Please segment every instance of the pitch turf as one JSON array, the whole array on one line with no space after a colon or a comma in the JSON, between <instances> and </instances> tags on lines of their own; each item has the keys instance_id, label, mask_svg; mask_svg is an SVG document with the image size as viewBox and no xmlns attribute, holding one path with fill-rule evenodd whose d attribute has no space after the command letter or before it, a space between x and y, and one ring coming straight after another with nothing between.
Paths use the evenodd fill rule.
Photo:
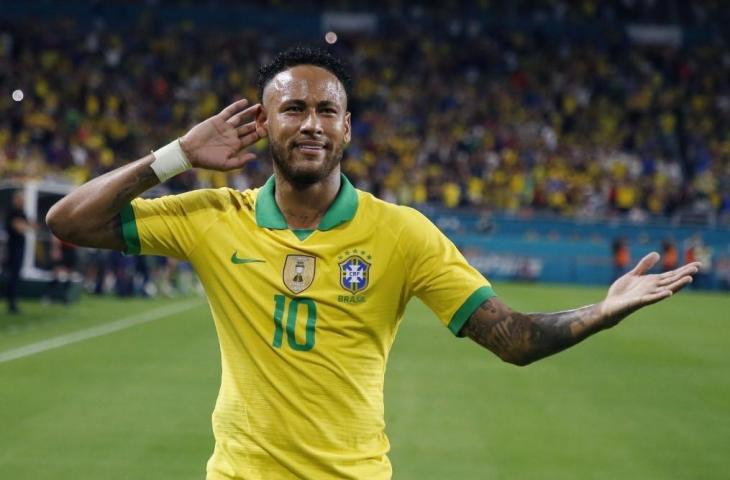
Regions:
<instances>
[{"instance_id":1,"label":"pitch turf","mask_svg":"<svg viewBox=\"0 0 730 480\"><path fill-rule=\"evenodd\" d=\"M730 468L730 297L726 294L685 293L639 313L614 330L603 333L566 352L526 368L508 366L467 340L457 340L418 302L411 303L391 355L386 382L386 415L396 479L726 479ZM217 391L219 364L214 330L203 300L126 300L86 298L70 308L26 303L23 317L0 316L0 479L200 479L212 447L210 416ZM524 310L562 309L596 301L604 290L575 287L502 284L497 291L513 307ZM108 324L121 330L4 362L8 352L47 339L74 340L69 334ZM193 302L187 311L169 314L182 302Z\"/></svg>"}]
</instances>

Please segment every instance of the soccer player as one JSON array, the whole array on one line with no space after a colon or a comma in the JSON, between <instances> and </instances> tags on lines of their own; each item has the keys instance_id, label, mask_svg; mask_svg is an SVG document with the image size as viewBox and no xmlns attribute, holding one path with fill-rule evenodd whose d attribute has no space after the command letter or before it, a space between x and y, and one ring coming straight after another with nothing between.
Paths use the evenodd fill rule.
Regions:
<instances>
[{"instance_id":1,"label":"soccer player","mask_svg":"<svg viewBox=\"0 0 730 480\"><path fill-rule=\"evenodd\" d=\"M347 72L339 61L324 51L298 48L284 52L260 70L259 88L261 105L238 100L158 151L78 187L50 210L46 221L57 236L80 245L120 250L130 254L168 255L190 261L204 285L220 342L222 370L221 387L213 415L215 448L207 467L207 479L390 479L389 443L384 432L383 381L388 354L407 302L415 295L424 301L454 335L469 337L508 362L524 365L562 350L599 331L615 325L631 312L668 297L691 281L699 266L695 263L656 276L645 273L659 260L653 252L611 286L604 301L568 312L523 314L510 309L494 292L489 282L466 262L454 245L417 210L385 203L353 187L340 170L340 161L351 136ZM260 188L241 192L229 188L198 190L151 200L136 198L147 189L188 168L236 170L255 157L244 149L267 136L275 174Z\"/></svg>"}]
</instances>

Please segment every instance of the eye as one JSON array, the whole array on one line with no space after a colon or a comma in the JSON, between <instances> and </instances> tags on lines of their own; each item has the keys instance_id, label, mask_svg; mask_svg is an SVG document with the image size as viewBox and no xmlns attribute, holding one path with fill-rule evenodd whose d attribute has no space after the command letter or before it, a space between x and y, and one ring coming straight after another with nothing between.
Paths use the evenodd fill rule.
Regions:
<instances>
[{"instance_id":1,"label":"eye","mask_svg":"<svg viewBox=\"0 0 730 480\"><path fill-rule=\"evenodd\" d=\"M301 106L297 105L289 105L291 106L287 106L284 111L287 112L299 112L303 111L303 108Z\"/></svg>"}]
</instances>

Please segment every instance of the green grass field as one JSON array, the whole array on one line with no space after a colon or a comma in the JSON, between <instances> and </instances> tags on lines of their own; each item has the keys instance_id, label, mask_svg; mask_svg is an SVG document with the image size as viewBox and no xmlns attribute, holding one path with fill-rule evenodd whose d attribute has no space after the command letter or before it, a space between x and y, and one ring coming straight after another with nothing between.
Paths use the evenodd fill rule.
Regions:
<instances>
[{"instance_id":1,"label":"green grass field","mask_svg":"<svg viewBox=\"0 0 730 480\"><path fill-rule=\"evenodd\" d=\"M523 369L501 363L496 357L465 339L456 340L420 302L411 303L390 358L386 383L386 417L395 479L728 479L730 454L730 295L687 292L639 313L611 331L605 332L566 352ZM219 361L214 329L203 299L153 300L86 299L68 308L24 302L25 313L18 318L0 314L0 479L201 479L213 444L209 421L218 387ZM599 300L604 290L578 287L502 284L497 291L512 307L526 311L568 308ZM79 340L78 331L98 334L116 327L116 331L53 349L9 360L9 352L43 341Z\"/></svg>"}]
</instances>

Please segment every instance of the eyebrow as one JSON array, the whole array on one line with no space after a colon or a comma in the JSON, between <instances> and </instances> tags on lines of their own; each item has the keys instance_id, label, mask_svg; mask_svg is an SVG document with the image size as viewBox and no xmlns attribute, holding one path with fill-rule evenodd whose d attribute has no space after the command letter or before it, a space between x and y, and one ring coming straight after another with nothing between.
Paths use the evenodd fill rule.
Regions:
<instances>
[{"instance_id":1,"label":"eyebrow","mask_svg":"<svg viewBox=\"0 0 730 480\"><path fill-rule=\"evenodd\" d=\"M324 100L316 103L317 108L322 108L331 107L339 109L340 108L337 103L330 100ZM281 105L284 106L294 105L299 106L306 106L306 101L299 99L292 99L283 101Z\"/></svg>"}]
</instances>

